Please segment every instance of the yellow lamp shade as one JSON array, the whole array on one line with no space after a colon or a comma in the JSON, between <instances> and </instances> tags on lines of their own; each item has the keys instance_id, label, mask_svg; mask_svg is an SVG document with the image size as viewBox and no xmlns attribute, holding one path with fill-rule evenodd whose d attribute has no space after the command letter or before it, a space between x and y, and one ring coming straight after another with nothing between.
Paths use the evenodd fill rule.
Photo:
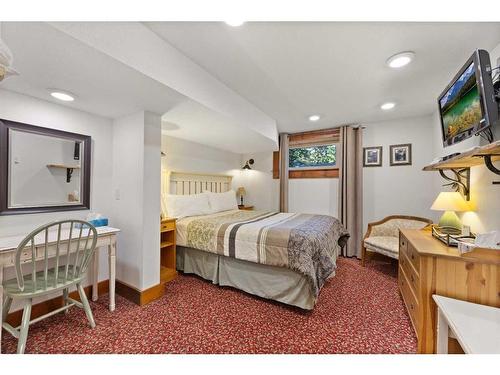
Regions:
<instances>
[{"instance_id":1,"label":"yellow lamp shade","mask_svg":"<svg viewBox=\"0 0 500 375\"><path fill-rule=\"evenodd\" d=\"M443 211L470 211L471 207L463 198L458 192L441 192L436 199L432 205L430 210Z\"/></svg>"},{"instance_id":2,"label":"yellow lamp shade","mask_svg":"<svg viewBox=\"0 0 500 375\"><path fill-rule=\"evenodd\" d=\"M239 187L237 190L237 194L241 196L243 196L247 193L246 192L244 187Z\"/></svg>"}]
</instances>

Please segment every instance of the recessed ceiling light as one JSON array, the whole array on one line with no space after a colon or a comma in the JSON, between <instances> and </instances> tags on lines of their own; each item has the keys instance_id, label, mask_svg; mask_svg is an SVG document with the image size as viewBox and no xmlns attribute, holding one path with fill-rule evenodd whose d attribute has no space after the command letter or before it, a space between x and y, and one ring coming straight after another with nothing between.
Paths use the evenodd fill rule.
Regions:
<instances>
[{"instance_id":1,"label":"recessed ceiling light","mask_svg":"<svg viewBox=\"0 0 500 375\"><path fill-rule=\"evenodd\" d=\"M72 93L71 95L70 93L58 90L50 90L50 95L55 98L62 101L68 101L66 102L74 101L75 99L75 98Z\"/></svg>"},{"instance_id":2,"label":"recessed ceiling light","mask_svg":"<svg viewBox=\"0 0 500 375\"><path fill-rule=\"evenodd\" d=\"M244 21L235 19L236 20L225 21L226 24L230 26L237 27L243 25L245 23Z\"/></svg>"},{"instance_id":3,"label":"recessed ceiling light","mask_svg":"<svg viewBox=\"0 0 500 375\"><path fill-rule=\"evenodd\" d=\"M309 121L314 122L318 121L319 119L320 121L321 116L319 115L312 115L308 117Z\"/></svg>"},{"instance_id":4,"label":"recessed ceiling light","mask_svg":"<svg viewBox=\"0 0 500 375\"><path fill-rule=\"evenodd\" d=\"M414 59L415 53L410 51L406 51L408 52L402 52L392 56L386 61L386 63L389 67L394 68L400 68L407 65Z\"/></svg>"},{"instance_id":5,"label":"recessed ceiling light","mask_svg":"<svg viewBox=\"0 0 500 375\"><path fill-rule=\"evenodd\" d=\"M389 110L394 108L395 107L395 103L393 102L388 102L383 104L379 107L383 110Z\"/></svg>"}]
</instances>

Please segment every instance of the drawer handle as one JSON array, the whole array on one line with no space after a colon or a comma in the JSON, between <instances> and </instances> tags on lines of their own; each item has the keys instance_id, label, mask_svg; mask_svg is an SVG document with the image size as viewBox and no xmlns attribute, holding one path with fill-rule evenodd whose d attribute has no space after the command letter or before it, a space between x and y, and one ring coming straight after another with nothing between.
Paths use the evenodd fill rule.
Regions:
<instances>
[{"instance_id":1,"label":"drawer handle","mask_svg":"<svg viewBox=\"0 0 500 375\"><path fill-rule=\"evenodd\" d=\"M413 253L411 256L412 261L413 260L415 259Z\"/></svg>"},{"instance_id":2,"label":"drawer handle","mask_svg":"<svg viewBox=\"0 0 500 375\"><path fill-rule=\"evenodd\" d=\"M414 282L414 278L412 274L410 277L412 282Z\"/></svg>"},{"instance_id":3,"label":"drawer handle","mask_svg":"<svg viewBox=\"0 0 500 375\"><path fill-rule=\"evenodd\" d=\"M405 242L403 241L401 242L402 246L405 246Z\"/></svg>"},{"instance_id":4,"label":"drawer handle","mask_svg":"<svg viewBox=\"0 0 500 375\"><path fill-rule=\"evenodd\" d=\"M412 311L414 308L414 306L411 302L410 307Z\"/></svg>"}]
</instances>

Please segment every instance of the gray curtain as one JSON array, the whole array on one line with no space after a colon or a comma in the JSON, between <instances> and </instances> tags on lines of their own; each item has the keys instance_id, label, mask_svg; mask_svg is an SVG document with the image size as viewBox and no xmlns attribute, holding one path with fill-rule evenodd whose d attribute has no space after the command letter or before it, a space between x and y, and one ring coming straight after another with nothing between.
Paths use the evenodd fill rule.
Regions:
<instances>
[{"instance_id":1,"label":"gray curtain","mask_svg":"<svg viewBox=\"0 0 500 375\"><path fill-rule=\"evenodd\" d=\"M361 250L363 215L362 173L362 159L363 155L362 148L362 128L353 126L343 126L340 130L340 157L339 180L339 219L350 234L347 244L343 249L342 255L350 257L356 256L360 259Z\"/></svg>"},{"instance_id":2,"label":"gray curtain","mask_svg":"<svg viewBox=\"0 0 500 375\"><path fill-rule=\"evenodd\" d=\"M280 165L279 170L280 192L280 212L288 212L288 204L289 200L288 193L289 166L289 138L287 133L280 133L280 146L279 155Z\"/></svg>"}]
</instances>

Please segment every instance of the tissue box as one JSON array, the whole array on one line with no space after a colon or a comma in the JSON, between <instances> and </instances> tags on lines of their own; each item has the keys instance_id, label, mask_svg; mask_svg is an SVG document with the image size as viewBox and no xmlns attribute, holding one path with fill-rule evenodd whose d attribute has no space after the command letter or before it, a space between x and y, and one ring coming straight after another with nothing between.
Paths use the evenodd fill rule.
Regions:
<instances>
[{"instance_id":1,"label":"tissue box","mask_svg":"<svg viewBox=\"0 0 500 375\"><path fill-rule=\"evenodd\" d=\"M106 218L98 218L100 219L96 219L89 221L92 224L96 227L99 227L108 226L108 219Z\"/></svg>"},{"instance_id":2,"label":"tissue box","mask_svg":"<svg viewBox=\"0 0 500 375\"><path fill-rule=\"evenodd\" d=\"M106 218L101 218L97 219L89 220L87 221L95 227L99 227L108 226L108 219ZM80 228L81 226L82 225L78 223L74 226L77 228Z\"/></svg>"}]
</instances>

